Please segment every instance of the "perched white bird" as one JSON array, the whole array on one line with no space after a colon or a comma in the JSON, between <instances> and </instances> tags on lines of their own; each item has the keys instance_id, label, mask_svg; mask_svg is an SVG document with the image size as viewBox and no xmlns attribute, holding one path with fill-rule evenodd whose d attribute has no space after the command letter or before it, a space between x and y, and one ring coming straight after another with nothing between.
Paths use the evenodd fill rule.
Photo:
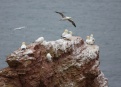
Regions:
<instances>
[{"instance_id":1,"label":"perched white bird","mask_svg":"<svg viewBox=\"0 0 121 87\"><path fill-rule=\"evenodd\" d=\"M91 40L90 41L90 36L87 36L86 39L86 43L89 44L90 44Z\"/></svg>"},{"instance_id":2,"label":"perched white bird","mask_svg":"<svg viewBox=\"0 0 121 87\"><path fill-rule=\"evenodd\" d=\"M64 15L63 13L55 11L57 13L61 15L63 17L60 19L64 21L67 20L73 24L73 26L77 27L76 26L76 25L72 19L72 18Z\"/></svg>"},{"instance_id":3,"label":"perched white bird","mask_svg":"<svg viewBox=\"0 0 121 87\"><path fill-rule=\"evenodd\" d=\"M52 61L52 57L50 53L46 53L48 54L46 56L47 60L51 62Z\"/></svg>"},{"instance_id":4,"label":"perched white bird","mask_svg":"<svg viewBox=\"0 0 121 87\"><path fill-rule=\"evenodd\" d=\"M42 43L44 41L44 37L40 37L34 42Z\"/></svg>"},{"instance_id":5,"label":"perched white bird","mask_svg":"<svg viewBox=\"0 0 121 87\"><path fill-rule=\"evenodd\" d=\"M68 30L66 28L64 32L63 32L61 37L64 37L67 33L68 35Z\"/></svg>"},{"instance_id":6,"label":"perched white bird","mask_svg":"<svg viewBox=\"0 0 121 87\"><path fill-rule=\"evenodd\" d=\"M90 36L87 36L86 43L90 45L93 45L95 42L95 40L92 33Z\"/></svg>"},{"instance_id":7,"label":"perched white bird","mask_svg":"<svg viewBox=\"0 0 121 87\"><path fill-rule=\"evenodd\" d=\"M95 42L95 40L92 33L90 36L91 43L90 41L90 43L92 46Z\"/></svg>"},{"instance_id":8,"label":"perched white bird","mask_svg":"<svg viewBox=\"0 0 121 87\"><path fill-rule=\"evenodd\" d=\"M68 31L70 32L63 37L63 38L69 40L71 40L72 36L72 31Z\"/></svg>"},{"instance_id":9,"label":"perched white bird","mask_svg":"<svg viewBox=\"0 0 121 87\"><path fill-rule=\"evenodd\" d=\"M26 48L27 47L25 42L22 42L21 49L21 50L25 50Z\"/></svg>"},{"instance_id":10,"label":"perched white bird","mask_svg":"<svg viewBox=\"0 0 121 87\"><path fill-rule=\"evenodd\" d=\"M94 36L93 38L93 34L91 34L90 37L91 40L94 41L95 41Z\"/></svg>"}]
</instances>

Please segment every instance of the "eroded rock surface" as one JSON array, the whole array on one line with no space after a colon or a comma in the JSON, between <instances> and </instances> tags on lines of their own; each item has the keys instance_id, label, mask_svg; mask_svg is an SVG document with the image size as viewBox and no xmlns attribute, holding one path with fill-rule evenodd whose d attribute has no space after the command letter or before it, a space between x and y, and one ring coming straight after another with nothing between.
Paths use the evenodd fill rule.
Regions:
<instances>
[{"instance_id":1,"label":"eroded rock surface","mask_svg":"<svg viewBox=\"0 0 121 87\"><path fill-rule=\"evenodd\" d=\"M9 67L0 70L0 87L108 87L108 83L107 78L104 77L104 75L99 68L99 47L96 45L87 45L81 37L77 37L73 36L71 40L67 40L61 39L54 41L44 41L40 43L39 42L31 43L31 44L27 46L27 49L22 51L20 48L9 55L6 60L9 66ZM46 54L50 53L52 57L51 61L49 61L46 55L48 55Z\"/></svg>"}]
</instances>

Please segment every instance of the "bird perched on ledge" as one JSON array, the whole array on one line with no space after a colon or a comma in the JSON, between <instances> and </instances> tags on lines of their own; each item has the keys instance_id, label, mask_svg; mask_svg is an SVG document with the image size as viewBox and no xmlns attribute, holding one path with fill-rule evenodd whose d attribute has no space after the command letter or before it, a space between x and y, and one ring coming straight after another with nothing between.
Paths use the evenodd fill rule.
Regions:
<instances>
[{"instance_id":1,"label":"bird perched on ledge","mask_svg":"<svg viewBox=\"0 0 121 87\"><path fill-rule=\"evenodd\" d=\"M47 53L46 57L48 61L52 62L52 57L50 53Z\"/></svg>"},{"instance_id":2,"label":"bird perched on ledge","mask_svg":"<svg viewBox=\"0 0 121 87\"><path fill-rule=\"evenodd\" d=\"M90 41L90 36L87 36L86 39L86 43L89 44L90 44L91 40Z\"/></svg>"},{"instance_id":3,"label":"bird perched on ledge","mask_svg":"<svg viewBox=\"0 0 121 87\"><path fill-rule=\"evenodd\" d=\"M26 44L27 43L23 42L22 41L21 50L25 50L26 48Z\"/></svg>"},{"instance_id":4,"label":"bird perched on ledge","mask_svg":"<svg viewBox=\"0 0 121 87\"><path fill-rule=\"evenodd\" d=\"M70 32L63 37L63 38L67 40L71 40L72 36L72 31L68 31Z\"/></svg>"},{"instance_id":5,"label":"bird perched on ledge","mask_svg":"<svg viewBox=\"0 0 121 87\"><path fill-rule=\"evenodd\" d=\"M87 44L92 45L95 43L95 40L92 33L90 36L87 36L86 41Z\"/></svg>"},{"instance_id":6,"label":"bird perched on ledge","mask_svg":"<svg viewBox=\"0 0 121 87\"><path fill-rule=\"evenodd\" d=\"M93 33L92 35L91 33L90 38L93 42L94 44L95 40L93 36Z\"/></svg>"},{"instance_id":7,"label":"bird perched on ledge","mask_svg":"<svg viewBox=\"0 0 121 87\"><path fill-rule=\"evenodd\" d=\"M63 17L60 19L64 21L67 20L72 23L75 28L76 26L76 25L72 19L72 18L64 15L63 13L55 11L57 13L61 15Z\"/></svg>"},{"instance_id":8,"label":"bird perched on ledge","mask_svg":"<svg viewBox=\"0 0 121 87\"><path fill-rule=\"evenodd\" d=\"M63 32L61 37L64 37L67 33L68 35L68 30L66 29L65 28L64 32Z\"/></svg>"},{"instance_id":9,"label":"bird perched on ledge","mask_svg":"<svg viewBox=\"0 0 121 87\"><path fill-rule=\"evenodd\" d=\"M40 37L36 40L35 41L35 42L42 43L44 41L44 37Z\"/></svg>"}]
</instances>

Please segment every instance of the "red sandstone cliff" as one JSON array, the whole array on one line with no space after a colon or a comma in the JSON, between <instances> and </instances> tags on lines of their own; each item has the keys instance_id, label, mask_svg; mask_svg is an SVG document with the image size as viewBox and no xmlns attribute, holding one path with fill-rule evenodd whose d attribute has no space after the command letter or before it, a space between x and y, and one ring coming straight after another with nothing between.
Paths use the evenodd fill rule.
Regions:
<instances>
[{"instance_id":1,"label":"red sandstone cliff","mask_svg":"<svg viewBox=\"0 0 121 87\"><path fill-rule=\"evenodd\" d=\"M27 49L24 51L23 52L20 48L9 55L6 60L9 66L9 67L0 70L0 87L108 87L108 82L99 68L99 47L96 45L88 45L84 42L82 38L78 37L73 37L72 40L65 40L61 39L54 41L50 41L48 42L44 41L39 43L39 42L32 43L29 45L27 45ZM49 53L50 53L52 57L53 58L49 59L46 57L48 52Z\"/></svg>"}]
</instances>

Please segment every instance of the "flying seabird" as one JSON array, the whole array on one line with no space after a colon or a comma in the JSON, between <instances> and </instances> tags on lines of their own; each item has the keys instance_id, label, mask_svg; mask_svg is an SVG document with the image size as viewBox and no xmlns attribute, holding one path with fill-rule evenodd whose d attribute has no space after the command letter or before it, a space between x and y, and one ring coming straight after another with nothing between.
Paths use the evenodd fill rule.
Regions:
<instances>
[{"instance_id":1,"label":"flying seabird","mask_svg":"<svg viewBox=\"0 0 121 87\"><path fill-rule=\"evenodd\" d=\"M20 30L25 28L25 26L21 27L20 27L13 29L16 30Z\"/></svg>"},{"instance_id":2,"label":"flying seabird","mask_svg":"<svg viewBox=\"0 0 121 87\"><path fill-rule=\"evenodd\" d=\"M67 20L70 22L76 27L76 25L72 19L72 18L64 15L63 13L55 11L57 13L61 15L62 16L61 20L64 20L62 21Z\"/></svg>"}]
</instances>

